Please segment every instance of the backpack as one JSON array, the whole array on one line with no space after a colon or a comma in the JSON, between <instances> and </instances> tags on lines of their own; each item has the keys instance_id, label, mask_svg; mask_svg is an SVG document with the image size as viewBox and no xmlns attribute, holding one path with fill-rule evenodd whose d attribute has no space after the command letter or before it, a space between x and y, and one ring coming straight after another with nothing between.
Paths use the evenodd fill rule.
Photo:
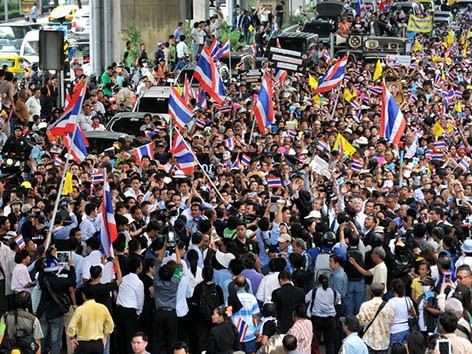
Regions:
<instances>
[{"instance_id":1,"label":"backpack","mask_svg":"<svg viewBox=\"0 0 472 354\"><path fill-rule=\"evenodd\" d=\"M327 276L329 280L332 273L332 271L329 265L329 261L330 255L333 253L329 252L321 251L322 252L317 255L315 262L314 271L314 280L315 284L317 284L319 277L319 276L323 274Z\"/></svg>"},{"instance_id":2,"label":"backpack","mask_svg":"<svg viewBox=\"0 0 472 354\"><path fill-rule=\"evenodd\" d=\"M283 339L285 335L286 334L277 334L270 337L266 345L262 346L259 351L262 354L285 354L286 352L284 348L283 347Z\"/></svg>"},{"instance_id":3,"label":"backpack","mask_svg":"<svg viewBox=\"0 0 472 354\"><path fill-rule=\"evenodd\" d=\"M20 314L14 311L9 311L3 318L7 328L4 339L2 344L7 350L20 349L21 354L35 354L39 347L33 336L35 316L24 311ZM22 328L18 328L18 316L30 323L27 329ZM9 333L14 336L9 337Z\"/></svg>"},{"instance_id":4,"label":"backpack","mask_svg":"<svg viewBox=\"0 0 472 354\"><path fill-rule=\"evenodd\" d=\"M220 305L219 297L217 291L215 284L206 285L208 284L203 284L202 288L202 292L200 297L200 301L198 307L199 313L202 319L207 320L205 321L210 321L214 310L216 308Z\"/></svg>"},{"instance_id":5,"label":"backpack","mask_svg":"<svg viewBox=\"0 0 472 354\"><path fill-rule=\"evenodd\" d=\"M349 259L349 257L355 259L358 264L363 268L365 267L364 262L364 258L358 247L359 246L355 247L348 246L346 253L346 259ZM364 277L348 260L345 264L344 269L347 276L349 280L360 280L364 279Z\"/></svg>"}]
</instances>

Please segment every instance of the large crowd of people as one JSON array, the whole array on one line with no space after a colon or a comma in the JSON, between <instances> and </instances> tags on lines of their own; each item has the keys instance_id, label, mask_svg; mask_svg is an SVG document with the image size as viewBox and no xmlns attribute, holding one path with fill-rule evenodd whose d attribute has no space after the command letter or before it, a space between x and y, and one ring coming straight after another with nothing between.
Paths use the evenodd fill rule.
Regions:
<instances>
[{"instance_id":1,"label":"large crowd of people","mask_svg":"<svg viewBox=\"0 0 472 354\"><path fill-rule=\"evenodd\" d=\"M67 156L62 137L50 133L49 126L62 116L62 107L57 107L57 80L53 77L43 80L37 66L20 82L4 67L0 72L1 113L0 254L0 342L5 351L20 348L22 353L209 353L361 353L469 353L472 349L472 241L469 228L472 220L471 123L471 9L454 14L455 28L435 26L430 34L415 36L410 66L385 60L381 78L374 80L375 63L350 56L342 86L320 95L312 92L316 82L339 58L329 58L321 46L311 48L311 57L302 73L292 71L279 83L269 64L263 67L274 78L274 122L264 130L254 129L254 107L259 87L234 76L225 83L227 99L219 105L206 96L206 106L189 99L196 123L179 131L198 160L194 172L185 174L170 151L170 123L159 115L147 114L138 137L123 136L107 151L90 150L84 161L69 163L72 184L64 197L57 198ZM209 20L196 23L187 40L182 22L166 41L159 42L153 60L143 44L139 56L133 59L128 42L121 63L109 65L100 77L76 76L87 89L77 124L85 131L104 131L108 119L116 112L132 109L136 97L153 85L166 83L169 75L196 58L213 37L220 41L222 19L218 12ZM254 32L268 34L282 30L287 7L282 1L273 8L264 5L251 11L234 8L232 27L241 31L241 40L250 44ZM394 145L379 136L382 102L382 80L399 82L398 103L408 125L399 143ZM377 29L403 31L406 15L384 3L377 12L356 18L350 27L342 17L332 28L344 35L352 30L375 34ZM102 199L110 192L117 233L112 257L104 257ZM153 156L134 156L133 148L152 143ZM268 35L257 37L258 52L263 52ZM103 170L111 190L104 190Z\"/></svg>"}]
</instances>

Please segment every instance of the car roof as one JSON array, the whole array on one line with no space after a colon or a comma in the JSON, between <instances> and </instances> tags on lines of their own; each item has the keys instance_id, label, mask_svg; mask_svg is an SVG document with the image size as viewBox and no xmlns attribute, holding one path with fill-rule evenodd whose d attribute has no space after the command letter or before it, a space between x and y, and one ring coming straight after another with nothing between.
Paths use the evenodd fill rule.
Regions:
<instances>
[{"instance_id":1,"label":"car roof","mask_svg":"<svg viewBox=\"0 0 472 354\"><path fill-rule=\"evenodd\" d=\"M286 32L273 37L278 38L310 38L315 37L315 39L317 35L313 33L303 32ZM314 20L317 21L321 22L325 22L327 21L321 20Z\"/></svg>"},{"instance_id":2,"label":"car roof","mask_svg":"<svg viewBox=\"0 0 472 354\"><path fill-rule=\"evenodd\" d=\"M143 97L154 97L162 95L169 95L170 97L171 87L169 86L152 86L144 92L142 96Z\"/></svg>"}]
</instances>

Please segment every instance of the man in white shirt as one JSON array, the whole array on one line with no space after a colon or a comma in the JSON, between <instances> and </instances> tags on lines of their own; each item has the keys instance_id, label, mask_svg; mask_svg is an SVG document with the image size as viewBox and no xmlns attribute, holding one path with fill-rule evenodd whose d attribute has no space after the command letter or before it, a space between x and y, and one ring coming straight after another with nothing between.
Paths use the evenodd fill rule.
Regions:
<instances>
[{"instance_id":1,"label":"man in white shirt","mask_svg":"<svg viewBox=\"0 0 472 354\"><path fill-rule=\"evenodd\" d=\"M280 271L284 270L286 266L286 262L285 258L275 258L269 262L269 267L270 273L263 278L260 283L256 295L256 297L259 302L266 303L271 302L272 296L273 291L281 287L278 278Z\"/></svg>"},{"instance_id":2,"label":"man in white shirt","mask_svg":"<svg viewBox=\"0 0 472 354\"><path fill-rule=\"evenodd\" d=\"M27 99L26 103L25 103L29 113L29 122L33 122L33 116L37 115L40 116L41 114L41 103L40 105L41 90L37 87L34 91L32 96Z\"/></svg>"},{"instance_id":3,"label":"man in white shirt","mask_svg":"<svg viewBox=\"0 0 472 354\"><path fill-rule=\"evenodd\" d=\"M128 261L128 268L130 272L128 275L124 276L118 292L116 317L117 321L117 327L118 352L124 354L132 352L131 343L133 337L139 328L139 316L143 310L144 300L144 287L143 283L139 278L139 274L142 272L143 266L140 258L136 257L131 257Z\"/></svg>"},{"instance_id":4,"label":"man in white shirt","mask_svg":"<svg viewBox=\"0 0 472 354\"><path fill-rule=\"evenodd\" d=\"M78 121L80 128L85 131L88 131L90 126L91 126L92 122L91 118L93 114L92 106L89 100L86 100L83 105L82 108L82 113L79 114Z\"/></svg>"},{"instance_id":5,"label":"man in white shirt","mask_svg":"<svg viewBox=\"0 0 472 354\"><path fill-rule=\"evenodd\" d=\"M186 64L187 59L189 56L189 49L187 44L185 43L186 37L185 35L182 35L179 42L177 43L176 48L177 61L176 68L178 70L182 69Z\"/></svg>"},{"instance_id":6,"label":"man in white shirt","mask_svg":"<svg viewBox=\"0 0 472 354\"><path fill-rule=\"evenodd\" d=\"M100 240L95 237L91 237L85 242L90 253L84 258L83 267L83 281L90 279L90 270L91 266L98 265L102 264L102 254L99 249L100 249ZM110 282L114 277L113 265L111 262L107 262L103 267L103 271L101 281L102 284Z\"/></svg>"}]
</instances>

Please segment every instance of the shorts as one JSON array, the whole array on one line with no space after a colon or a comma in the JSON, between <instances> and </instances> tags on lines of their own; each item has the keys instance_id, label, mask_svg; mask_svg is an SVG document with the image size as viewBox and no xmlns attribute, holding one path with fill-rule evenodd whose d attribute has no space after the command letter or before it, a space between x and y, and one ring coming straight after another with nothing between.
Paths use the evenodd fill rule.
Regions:
<instances>
[{"instance_id":1,"label":"shorts","mask_svg":"<svg viewBox=\"0 0 472 354\"><path fill-rule=\"evenodd\" d=\"M253 340L246 342L239 343L241 344L241 350L245 352L246 353L252 353L256 352L256 339L253 339Z\"/></svg>"}]
</instances>

